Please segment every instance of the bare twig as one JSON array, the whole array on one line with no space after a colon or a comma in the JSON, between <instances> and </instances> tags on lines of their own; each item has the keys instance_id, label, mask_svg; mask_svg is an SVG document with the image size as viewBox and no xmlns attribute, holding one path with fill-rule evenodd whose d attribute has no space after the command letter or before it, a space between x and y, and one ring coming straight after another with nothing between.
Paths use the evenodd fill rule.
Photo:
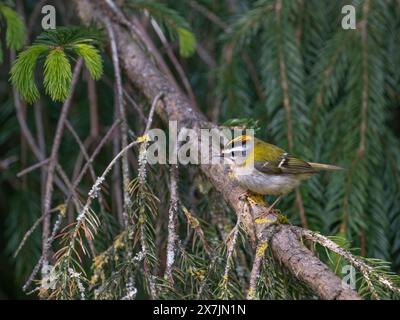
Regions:
<instances>
[{"instance_id":1,"label":"bare twig","mask_svg":"<svg viewBox=\"0 0 400 320\"><path fill-rule=\"evenodd\" d=\"M279 71L280 77L280 83L283 96L283 104L285 112L287 127L287 134L288 146L289 152L293 152L294 142L294 134L293 125L291 104L289 92L289 86L287 76L286 63L284 58L284 54L281 41L279 39L278 48ZM296 189L296 204L299 210L299 213L302 224L305 228L307 226L307 222L304 210L302 197L298 189ZM282 16L281 10L282 8L282 1L278 0L275 5L276 19L276 27L280 33L281 32Z\"/></svg>"},{"instance_id":2,"label":"bare twig","mask_svg":"<svg viewBox=\"0 0 400 320\"><path fill-rule=\"evenodd\" d=\"M370 5L370 0L365 0L363 6L363 20L361 24L361 36L362 58L363 75L362 78L363 82L362 97L361 120L360 133L360 142L358 150L358 156L362 158L364 156L365 150L367 128L368 114L369 83L369 63L368 59L367 29L369 9Z\"/></svg>"},{"instance_id":3,"label":"bare twig","mask_svg":"<svg viewBox=\"0 0 400 320\"><path fill-rule=\"evenodd\" d=\"M42 254L39 260L35 266L27 280L22 288L22 289L25 293L26 291L35 278L44 261L44 257ZM64 216L60 213L58 216L57 220L53 227L53 229L48 241L48 246L50 246L54 239L61 225L62 220Z\"/></svg>"},{"instance_id":4,"label":"bare twig","mask_svg":"<svg viewBox=\"0 0 400 320\"><path fill-rule=\"evenodd\" d=\"M143 137L144 135L145 137L148 133L152 124L154 115L156 110L156 108L161 99L163 98L164 94L163 92L159 92L155 97L153 100L149 114Z\"/></svg>"},{"instance_id":5,"label":"bare twig","mask_svg":"<svg viewBox=\"0 0 400 320\"><path fill-rule=\"evenodd\" d=\"M39 168L46 165L50 162L50 158L48 158L44 160L29 167L17 173L17 177L19 178L26 174Z\"/></svg>"},{"instance_id":6,"label":"bare twig","mask_svg":"<svg viewBox=\"0 0 400 320\"><path fill-rule=\"evenodd\" d=\"M96 84L94 79L92 79L88 74L87 81L88 95L90 111L90 136L94 139L98 137L99 133L99 123L98 104L97 97Z\"/></svg>"},{"instance_id":7,"label":"bare twig","mask_svg":"<svg viewBox=\"0 0 400 320\"><path fill-rule=\"evenodd\" d=\"M68 97L64 103L60 114L56 130L54 137L53 144L50 156L50 161L48 169L47 176L45 191L44 202L43 214L44 218L43 222L42 249L42 253L44 257L44 261L48 261L48 250L47 245L50 234L50 216L48 216L48 212L50 209L52 196L54 176L55 170L57 166L58 158L58 152L61 142L62 135L65 122L70 106L71 106L73 93L79 78L80 71L83 63L81 57L77 62L73 72L73 76L71 84L71 90Z\"/></svg>"},{"instance_id":8,"label":"bare twig","mask_svg":"<svg viewBox=\"0 0 400 320\"><path fill-rule=\"evenodd\" d=\"M17 161L18 161L18 158L16 156L12 156L10 157L9 157L3 160L0 160L0 170L5 170L11 165Z\"/></svg>"},{"instance_id":9,"label":"bare twig","mask_svg":"<svg viewBox=\"0 0 400 320\"><path fill-rule=\"evenodd\" d=\"M284 58L283 48L281 42L278 45L278 58L279 62L280 82L281 88L283 95L283 103L285 111L286 117L287 127L288 150L292 153L294 144L293 139L293 132L292 115L290 98L289 91L289 87L286 72L286 64ZM281 16L282 0L278 0L275 5L276 19L276 26L279 32L281 32L281 23L282 25Z\"/></svg>"},{"instance_id":10,"label":"bare twig","mask_svg":"<svg viewBox=\"0 0 400 320\"><path fill-rule=\"evenodd\" d=\"M133 107L141 119L142 120L146 123L147 119L143 112L142 108L140 107L134 99L128 92L124 87L123 89L123 93L125 98ZM103 76L102 80L105 84L111 88L113 87L113 83L111 81L107 76Z\"/></svg>"},{"instance_id":11,"label":"bare twig","mask_svg":"<svg viewBox=\"0 0 400 320\"><path fill-rule=\"evenodd\" d=\"M160 27L155 19L151 18L150 19L151 23L162 44L166 50L166 52L168 56L175 68L179 75L189 97L191 101L194 105L197 105L196 99L191 86L189 79L188 79L184 70L174 53L168 41Z\"/></svg>"},{"instance_id":12,"label":"bare twig","mask_svg":"<svg viewBox=\"0 0 400 320\"><path fill-rule=\"evenodd\" d=\"M170 170L170 205L169 210L168 229L167 252L167 257L166 268L164 276L169 282L171 286L173 284L172 269L175 259L175 253L176 241L178 238L176 232L176 223L179 199L178 196L178 165L171 165Z\"/></svg>"},{"instance_id":13,"label":"bare twig","mask_svg":"<svg viewBox=\"0 0 400 320\"><path fill-rule=\"evenodd\" d=\"M227 243L227 252L226 263L224 271L224 273L222 281L222 286L223 288L227 288L228 283L229 279L229 274L231 267L231 265L232 261L231 261L234 250L236 246L241 222L242 214L237 215L237 221L235 226L228 236ZM243 202L243 210L246 210L244 209L245 204Z\"/></svg>"},{"instance_id":14,"label":"bare twig","mask_svg":"<svg viewBox=\"0 0 400 320\"><path fill-rule=\"evenodd\" d=\"M102 139L98 144L96 148L90 157L82 168L78 176L74 182L73 183L74 190L79 185L83 177L86 173L89 168L90 168L91 164L98 154L102 148L108 140L115 129L119 124L121 120L116 120L108 130L104 137Z\"/></svg>"},{"instance_id":15,"label":"bare twig","mask_svg":"<svg viewBox=\"0 0 400 320\"><path fill-rule=\"evenodd\" d=\"M344 249L337 244L333 241L326 237L318 233L309 230L296 227L292 227L298 235L302 236L307 239L316 242L342 257L349 262L356 268L360 270L364 277L371 287L371 291L374 289L371 281L371 276L376 277L381 284L386 287L390 290L394 292L400 293L400 288L399 288L387 278L375 272L374 268L370 266L361 260L357 258L348 251Z\"/></svg>"},{"instance_id":16,"label":"bare twig","mask_svg":"<svg viewBox=\"0 0 400 320\"><path fill-rule=\"evenodd\" d=\"M114 73L116 85L116 106L119 112L119 116L122 120L121 127L121 134L122 148L125 148L128 144L128 126L124 104L123 93L122 81L120 71L118 52L115 35L113 28L109 19L105 18L105 24L108 34L110 42L112 57L114 68ZM128 155L126 152L122 157L122 166L123 188L124 209L123 214L123 220L125 227L128 223L128 218L131 206L131 202L128 189L129 189L130 176L129 169Z\"/></svg>"},{"instance_id":17,"label":"bare twig","mask_svg":"<svg viewBox=\"0 0 400 320\"><path fill-rule=\"evenodd\" d=\"M112 198L116 205L116 210L119 223L122 227L125 224L123 212L124 211L123 204L123 199L121 187L122 186L121 177L121 165L118 161L113 168L112 180ZM113 156L117 155L120 149L120 130L114 133L112 141L112 148ZM118 119L118 110L116 107L114 110L114 119Z\"/></svg>"},{"instance_id":18,"label":"bare twig","mask_svg":"<svg viewBox=\"0 0 400 320\"><path fill-rule=\"evenodd\" d=\"M152 54L160 68L167 74L170 79L174 84L176 88L179 88L171 72L159 53L151 39L146 32L139 22L135 17L132 18L132 22L127 19L123 13L118 7L112 0L104 0L106 4L111 11L112 15L116 17L118 21L128 28L130 32L132 37L136 39L139 46L143 42L147 50Z\"/></svg>"},{"instance_id":19,"label":"bare twig","mask_svg":"<svg viewBox=\"0 0 400 320\"><path fill-rule=\"evenodd\" d=\"M261 265L264 257L265 250L266 250L268 246L268 242L264 241L260 241L260 243L258 244L255 256L253 263L252 270L250 276L250 283L248 292L247 297L247 299L257 299L257 284L260 274Z\"/></svg>"},{"instance_id":20,"label":"bare twig","mask_svg":"<svg viewBox=\"0 0 400 320\"><path fill-rule=\"evenodd\" d=\"M225 30L229 30L229 25L226 23L211 11L196 1L192 0L188 1L189 6L193 8L195 10L200 13L220 28Z\"/></svg>"},{"instance_id":21,"label":"bare twig","mask_svg":"<svg viewBox=\"0 0 400 320\"><path fill-rule=\"evenodd\" d=\"M70 131L70 132L74 138L80 149L83 155L83 156L88 164L89 171L93 180L94 183L96 179L96 175L88 154L86 148L83 143L79 136L69 121L66 118L65 123L66 128Z\"/></svg>"},{"instance_id":22,"label":"bare twig","mask_svg":"<svg viewBox=\"0 0 400 320\"><path fill-rule=\"evenodd\" d=\"M303 199L301 194L299 188L296 188L295 195L296 193L296 198L295 202L297 207L298 207L301 224L304 228L308 228L308 225L304 207Z\"/></svg>"},{"instance_id":23,"label":"bare twig","mask_svg":"<svg viewBox=\"0 0 400 320\"><path fill-rule=\"evenodd\" d=\"M35 121L37 131L37 135L38 147L40 150L41 154L45 155L46 153L46 145L44 128L43 119L43 107L41 101L39 100L35 105L34 109ZM44 199L46 176L46 168L42 166L41 171L41 175L40 179L41 183L41 207L43 211L44 203ZM57 185L57 180L55 182Z\"/></svg>"}]
</instances>

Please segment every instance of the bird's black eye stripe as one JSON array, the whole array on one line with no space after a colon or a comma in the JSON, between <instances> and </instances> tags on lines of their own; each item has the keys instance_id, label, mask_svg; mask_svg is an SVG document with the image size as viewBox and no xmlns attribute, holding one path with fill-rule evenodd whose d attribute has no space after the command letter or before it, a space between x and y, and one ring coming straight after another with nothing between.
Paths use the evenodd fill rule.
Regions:
<instances>
[{"instance_id":1,"label":"bird's black eye stripe","mask_svg":"<svg viewBox=\"0 0 400 320\"><path fill-rule=\"evenodd\" d=\"M245 157L246 155L246 150L245 149L241 150L231 151L231 157L235 158L236 157Z\"/></svg>"}]
</instances>

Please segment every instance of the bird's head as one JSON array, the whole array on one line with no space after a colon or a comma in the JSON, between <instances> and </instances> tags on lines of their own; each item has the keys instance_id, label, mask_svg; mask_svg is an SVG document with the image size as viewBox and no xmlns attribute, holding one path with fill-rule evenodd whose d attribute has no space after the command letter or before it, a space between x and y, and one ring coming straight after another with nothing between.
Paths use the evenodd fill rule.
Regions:
<instances>
[{"instance_id":1,"label":"bird's head","mask_svg":"<svg viewBox=\"0 0 400 320\"><path fill-rule=\"evenodd\" d=\"M221 153L221 157L222 157L226 160L228 164L233 165L243 165L246 160L250 154L252 150L254 143L254 138L249 135L240 135L229 141L225 146Z\"/></svg>"}]
</instances>

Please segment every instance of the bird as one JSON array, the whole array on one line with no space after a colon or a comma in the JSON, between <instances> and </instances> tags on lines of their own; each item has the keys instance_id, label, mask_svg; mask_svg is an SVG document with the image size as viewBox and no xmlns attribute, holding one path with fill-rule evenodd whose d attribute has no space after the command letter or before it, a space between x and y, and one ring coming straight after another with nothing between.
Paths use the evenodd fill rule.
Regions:
<instances>
[{"instance_id":1,"label":"bird","mask_svg":"<svg viewBox=\"0 0 400 320\"><path fill-rule=\"evenodd\" d=\"M279 202L281 198L289 193L298 186L301 182L310 178L322 170L338 171L344 169L340 166L305 161L294 156L279 147L256 138L250 135L239 135L227 143L224 147L220 156L224 158L231 169L231 173L240 186L254 194L259 196L267 195L278 196L277 198L269 208L268 212Z\"/></svg>"}]
</instances>

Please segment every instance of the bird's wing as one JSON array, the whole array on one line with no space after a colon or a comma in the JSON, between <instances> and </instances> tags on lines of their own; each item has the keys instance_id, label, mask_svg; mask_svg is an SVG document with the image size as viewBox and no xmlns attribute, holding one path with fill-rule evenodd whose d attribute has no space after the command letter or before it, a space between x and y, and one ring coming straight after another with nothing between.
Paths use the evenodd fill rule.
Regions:
<instances>
[{"instance_id":1,"label":"bird's wing","mask_svg":"<svg viewBox=\"0 0 400 320\"><path fill-rule=\"evenodd\" d=\"M254 165L255 169L261 172L268 174L310 174L318 172L310 165L307 162L292 156L287 153L283 153L282 155L277 158L266 161L254 161Z\"/></svg>"}]
</instances>

